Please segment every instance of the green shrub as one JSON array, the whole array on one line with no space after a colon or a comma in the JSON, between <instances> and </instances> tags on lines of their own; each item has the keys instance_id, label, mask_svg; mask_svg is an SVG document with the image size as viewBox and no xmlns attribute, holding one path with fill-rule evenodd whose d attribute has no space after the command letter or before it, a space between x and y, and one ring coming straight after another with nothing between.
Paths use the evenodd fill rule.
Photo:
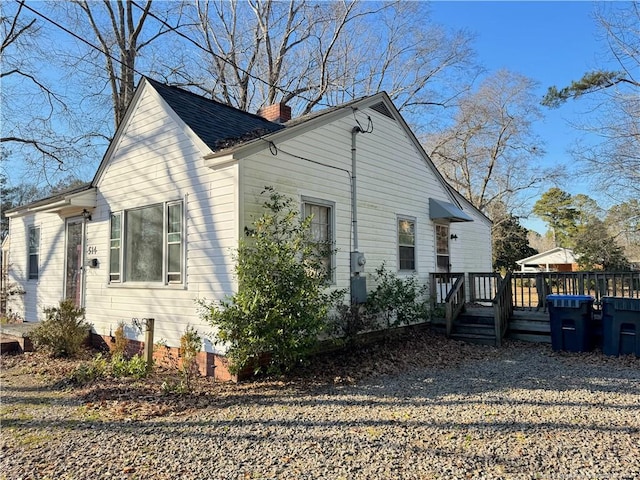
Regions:
<instances>
[{"instance_id":1,"label":"green shrub","mask_svg":"<svg viewBox=\"0 0 640 480\"><path fill-rule=\"evenodd\" d=\"M176 394L180 395L184 394L191 393L191 389L186 386L185 382L182 379L178 382L172 381L164 381L161 385L161 391L165 394Z\"/></svg>"},{"instance_id":2,"label":"green shrub","mask_svg":"<svg viewBox=\"0 0 640 480\"><path fill-rule=\"evenodd\" d=\"M10 324L16 324L23 323L23 319L17 314L12 312L7 312L9 313L0 314L0 323L1 325Z\"/></svg>"},{"instance_id":3,"label":"green shrub","mask_svg":"<svg viewBox=\"0 0 640 480\"><path fill-rule=\"evenodd\" d=\"M112 351L112 356L125 356L128 342L127 338L126 338L124 329L125 327L125 321L120 321L114 333L113 340L114 338L114 345Z\"/></svg>"},{"instance_id":4,"label":"green shrub","mask_svg":"<svg viewBox=\"0 0 640 480\"><path fill-rule=\"evenodd\" d=\"M71 374L70 377L71 382L77 385L84 385L90 382L107 376L110 368L109 364L106 358L101 355L103 354L99 354L89 363L84 363L76 367Z\"/></svg>"},{"instance_id":5,"label":"green shrub","mask_svg":"<svg viewBox=\"0 0 640 480\"><path fill-rule=\"evenodd\" d=\"M142 356L136 355L129 360L120 354L113 355L110 360L99 353L91 362L78 365L69 376L69 380L76 385L84 385L92 381L107 377L131 377L137 379L146 377L148 373L146 362Z\"/></svg>"},{"instance_id":6,"label":"green shrub","mask_svg":"<svg viewBox=\"0 0 640 480\"><path fill-rule=\"evenodd\" d=\"M185 332L181 337L180 342L180 350L182 358L182 364L180 370L184 387L187 392L192 392L194 379L199 376L199 371L197 363L197 355L201 348L202 343L202 339L196 330L192 327L188 326Z\"/></svg>"},{"instance_id":7,"label":"green shrub","mask_svg":"<svg viewBox=\"0 0 640 480\"><path fill-rule=\"evenodd\" d=\"M248 238L241 241L236 256L237 293L220 303L201 303L203 317L216 328L215 341L226 345L231 371L237 373L247 367L261 370L261 360L266 358L267 369L271 371L286 371L306 358L318 343L318 334L326 327L328 309L338 296L343 296L344 292L326 293L328 271L324 260L331 247L311 240L311 217L301 220L293 199L282 196L269 187L261 193L267 197L263 204L264 212L247 231Z\"/></svg>"},{"instance_id":8,"label":"green shrub","mask_svg":"<svg viewBox=\"0 0 640 480\"><path fill-rule=\"evenodd\" d=\"M415 275L402 278L386 270L384 263L376 271L375 277L376 287L369 295L365 306L367 315L381 316L387 327L395 327L427 321L429 317L430 304L425 285L420 286Z\"/></svg>"},{"instance_id":9,"label":"green shrub","mask_svg":"<svg viewBox=\"0 0 640 480\"><path fill-rule=\"evenodd\" d=\"M127 359L122 355L113 355L111 361L111 374L115 377L132 377L138 379L146 377L149 372L148 366L146 360L140 355L134 355L131 359Z\"/></svg>"},{"instance_id":10,"label":"green shrub","mask_svg":"<svg viewBox=\"0 0 640 480\"><path fill-rule=\"evenodd\" d=\"M59 307L49 307L44 309L46 319L39 325L34 330L31 335L37 347L41 348L48 349L54 357L73 357L79 352L82 346L87 341L91 326L84 319L84 308L76 307L72 300L67 299L60 302Z\"/></svg>"}]
</instances>

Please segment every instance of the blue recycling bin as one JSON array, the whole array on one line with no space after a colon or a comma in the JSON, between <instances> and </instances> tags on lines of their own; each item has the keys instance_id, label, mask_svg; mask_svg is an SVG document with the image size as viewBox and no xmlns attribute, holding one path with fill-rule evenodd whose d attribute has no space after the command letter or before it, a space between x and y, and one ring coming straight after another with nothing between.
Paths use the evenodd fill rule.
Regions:
<instances>
[{"instance_id":1,"label":"blue recycling bin","mask_svg":"<svg viewBox=\"0 0 640 480\"><path fill-rule=\"evenodd\" d=\"M595 337L593 319L593 309L594 297L587 295L547 295L547 303L550 319L552 347L554 351L586 352L594 349Z\"/></svg>"},{"instance_id":2,"label":"blue recycling bin","mask_svg":"<svg viewBox=\"0 0 640 480\"><path fill-rule=\"evenodd\" d=\"M606 355L618 356L619 355L634 354L640 358L640 298L602 297L602 307L603 351Z\"/></svg>"}]
</instances>

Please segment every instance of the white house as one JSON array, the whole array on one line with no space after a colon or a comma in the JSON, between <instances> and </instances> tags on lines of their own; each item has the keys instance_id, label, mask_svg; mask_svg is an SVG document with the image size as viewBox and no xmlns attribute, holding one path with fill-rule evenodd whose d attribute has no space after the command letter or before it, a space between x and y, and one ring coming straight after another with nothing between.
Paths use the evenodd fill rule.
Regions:
<instances>
[{"instance_id":1,"label":"white house","mask_svg":"<svg viewBox=\"0 0 640 480\"><path fill-rule=\"evenodd\" d=\"M337 251L331 260L335 268L333 282L337 288L351 288L356 298L363 295L365 281L382 262L400 275L415 274L425 283L433 271L491 272L491 222L445 182L385 92L292 120L285 104L267 107L257 116L145 78L140 83L126 115L90 184L7 212L10 219L9 280L20 284L25 293L9 298L9 309L31 322L42 318L43 307L54 305L66 297L83 306L96 335L108 341L119 321L155 318L155 338L174 348L189 324L205 334L211 329L199 319L196 299L221 299L235 290L233 254L244 231L261 209L259 194L267 185L299 200L302 212L316 212L317 230L334 241ZM220 364L224 348L207 340L203 346L207 366ZM141 341L140 333L130 328L130 338Z\"/></svg>"},{"instance_id":2,"label":"white house","mask_svg":"<svg viewBox=\"0 0 640 480\"><path fill-rule=\"evenodd\" d=\"M517 261L516 264L520 265L522 272L529 271L567 271L569 272L578 270L578 260L573 251L573 250L561 247L554 248Z\"/></svg>"}]
</instances>

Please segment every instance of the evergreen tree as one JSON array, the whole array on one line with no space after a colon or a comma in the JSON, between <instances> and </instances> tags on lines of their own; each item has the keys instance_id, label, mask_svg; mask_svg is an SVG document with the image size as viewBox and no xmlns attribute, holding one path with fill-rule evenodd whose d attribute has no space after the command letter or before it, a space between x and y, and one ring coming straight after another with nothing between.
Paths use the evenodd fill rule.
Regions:
<instances>
[{"instance_id":1,"label":"evergreen tree","mask_svg":"<svg viewBox=\"0 0 640 480\"><path fill-rule=\"evenodd\" d=\"M567 247L571 246L570 238L575 229L575 222L579 215L577 210L574 205L572 197L569 193L565 192L557 187L553 187L542 195L540 199L536 202L533 208L533 213L540 218L546 221L552 232L555 246Z\"/></svg>"},{"instance_id":2,"label":"evergreen tree","mask_svg":"<svg viewBox=\"0 0 640 480\"><path fill-rule=\"evenodd\" d=\"M517 268L516 261L538 253L538 251L530 246L528 240L528 230L521 225L517 217L513 215L508 215L497 221L494 220L494 227L492 232L493 244L493 266L495 270L513 270Z\"/></svg>"},{"instance_id":3,"label":"evergreen tree","mask_svg":"<svg viewBox=\"0 0 640 480\"><path fill-rule=\"evenodd\" d=\"M630 268L629 262L625 256L624 250L609 233L605 224L601 219L594 218L587 224L579 226L577 231L573 236L573 240L575 244L574 252L578 258L578 262L581 269L585 270L602 269L606 271L624 271Z\"/></svg>"}]
</instances>

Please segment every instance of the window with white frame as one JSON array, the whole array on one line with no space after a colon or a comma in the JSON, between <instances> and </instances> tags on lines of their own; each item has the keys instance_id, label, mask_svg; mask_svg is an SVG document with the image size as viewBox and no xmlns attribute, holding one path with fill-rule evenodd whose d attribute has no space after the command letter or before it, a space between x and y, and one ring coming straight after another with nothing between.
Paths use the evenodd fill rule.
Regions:
<instances>
[{"instance_id":1,"label":"window with white frame","mask_svg":"<svg viewBox=\"0 0 640 480\"><path fill-rule=\"evenodd\" d=\"M32 226L28 230L28 279L39 279L39 261L40 239L40 227Z\"/></svg>"},{"instance_id":2,"label":"window with white frame","mask_svg":"<svg viewBox=\"0 0 640 480\"><path fill-rule=\"evenodd\" d=\"M416 231L416 222L414 218L406 217L398 217L397 228L398 226L398 262L399 270L410 271L415 271L416 267L416 253L415 249Z\"/></svg>"},{"instance_id":3,"label":"window with white frame","mask_svg":"<svg viewBox=\"0 0 640 480\"><path fill-rule=\"evenodd\" d=\"M111 215L110 230L110 252L109 275L110 282L119 282L121 278L121 236L122 214L119 212Z\"/></svg>"},{"instance_id":4,"label":"window with white frame","mask_svg":"<svg viewBox=\"0 0 640 480\"><path fill-rule=\"evenodd\" d=\"M183 203L180 201L147 206L111 214L109 277L111 282L149 282L170 284L183 283L184 246L183 229Z\"/></svg>"},{"instance_id":5,"label":"window with white frame","mask_svg":"<svg viewBox=\"0 0 640 480\"><path fill-rule=\"evenodd\" d=\"M435 224L436 234L436 262L438 271L444 271L448 272L450 269L449 237L449 226L444 224Z\"/></svg>"},{"instance_id":6,"label":"window with white frame","mask_svg":"<svg viewBox=\"0 0 640 480\"><path fill-rule=\"evenodd\" d=\"M312 217L310 221L311 239L316 245L322 258L322 262L328 279L332 279L333 255L333 212L334 204L330 202L318 200L303 199L304 218Z\"/></svg>"}]
</instances>

